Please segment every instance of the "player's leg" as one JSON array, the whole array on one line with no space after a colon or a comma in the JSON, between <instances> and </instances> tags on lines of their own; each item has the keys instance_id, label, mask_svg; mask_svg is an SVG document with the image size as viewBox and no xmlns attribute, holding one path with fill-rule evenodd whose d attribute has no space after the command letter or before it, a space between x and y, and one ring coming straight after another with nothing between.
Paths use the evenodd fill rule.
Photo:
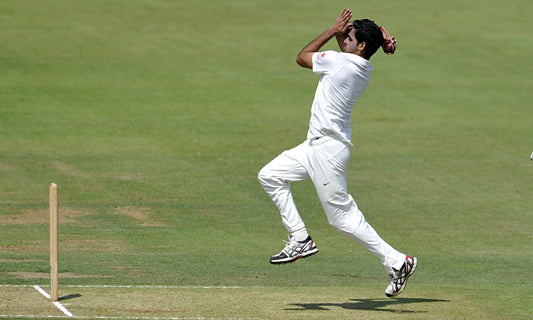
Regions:
<instances>
[{"instance_id":1,"label":"player's leg","mask_svg":"<svg viewBox=\"0 0 533 320\"><path fill-rule=\"evenodd\" d=\"M296 207L290 187L292 182L304 180L310 178L306 170L297 159L302 151L302 144L298 147L285 151L260 170L258 178L264 190L268 194L279 210L282 218L282 222L290 234L289 241L283 250L277 255L271 257L270 262L275 264L291 262L318 252L313 240L309 237L303 221Z\"/></svg>"},{"instance_id":2,"label":"player's leg","mask_svg":"<svg viewBox=\"0 0 533 320\"><path fill-rule=\"evenodd\" d=\"M340 141L326 137L326 139L316 146L322 150L316 153L318 156L311 160L314 169L311 175L313 181L319 197L329 222L334 228L358 243L380 259L389 274L392 274L394 268L401 268L406 256L396 250L383 240L373 228L366 220L363 214L358 208L356 203L352 197L347 191L346 172L350 157L350 148Z\"/></svg>"},{"instance_id":3,"label":"player's leg","mask_svg":"<svg viewBox=\"0 0 533 320\"><path fill-rule=\"evenodd\" d=\"M319 146L322 150L313 154L319 155L309 164L314 167L311 176L330 224L336 229L361 245L381 260L389 276L389 284L384 292L390 297L396 296L404 290L407 280L415 271L417 264L417 259L399 252L383 240L367 221L352 197L347 191L346 170L350 156L349 147L341 145L341 142L335 140L331 141L324 140Z\"/></svg>"},{"instance_id":4,"label":"player's leg","mask_svg":"<svg viewBox=\"0 0 533 320\"><path fill-rule=\"evenodd\" d=\"M258 175L259 182L265 191L270 197L280 212L283 224L290 233L295 232L306 227L300 216L294 201L291 190L291 183L297 181L308 179L309 177L305 169L296 159L293 155L294 151L292 149L282 153L261 169Z\"/></svg>"}]
</instances>

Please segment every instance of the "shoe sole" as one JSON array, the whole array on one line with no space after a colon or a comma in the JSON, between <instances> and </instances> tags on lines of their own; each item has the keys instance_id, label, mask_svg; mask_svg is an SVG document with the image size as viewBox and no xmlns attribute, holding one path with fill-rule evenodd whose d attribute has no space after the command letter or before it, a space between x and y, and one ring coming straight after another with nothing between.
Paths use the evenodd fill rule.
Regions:
<instances>
[{"instance_id":1,"label":"shoe sole","mask_svg":"<svg viewBox=\"0 0 533 320\"><path fill-rule=\"evenodd\" d=\"M291 263L299 259L308 257L317 253L318 253L318 248L314 248L314 249L309 250L295 257L277 260L274 261L270 260L270 263L273 264L277 265L280 264L284 264Z\"/></svg>"},{"instance_id":2,"label":"shoe sole","mask_svg":"<svg viewBox=\"0 0 533 320\"><path fill-rule=\"evenodd\" d=\"M408 280L410 277L414 272L417 266L417 259L416 257L412 257L413 259L413 266L406 278L405 282L404 283L401 287L396 293L392 295L386 294L388 298L389 297L395 297L404 291L405 288Z\"/></svg>"}]
</instances>

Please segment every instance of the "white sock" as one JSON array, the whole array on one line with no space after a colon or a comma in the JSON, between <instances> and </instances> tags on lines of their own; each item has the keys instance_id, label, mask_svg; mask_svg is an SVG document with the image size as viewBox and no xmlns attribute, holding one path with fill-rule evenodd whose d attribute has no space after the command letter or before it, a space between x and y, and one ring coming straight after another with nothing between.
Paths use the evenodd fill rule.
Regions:
<instances>
[{"instance_id":1,"label":"white sock","mask_svg":"<svg viewBox=\"0 0 533 320\"><path fill-rule=\"evenodd\" d=\"M294 237L296 241L301 241L299 242L306 240L308 236L309 236L307 231L305 227L303 228L292 233L292 234L290 235Z\"/></svg>"}]
</instances>

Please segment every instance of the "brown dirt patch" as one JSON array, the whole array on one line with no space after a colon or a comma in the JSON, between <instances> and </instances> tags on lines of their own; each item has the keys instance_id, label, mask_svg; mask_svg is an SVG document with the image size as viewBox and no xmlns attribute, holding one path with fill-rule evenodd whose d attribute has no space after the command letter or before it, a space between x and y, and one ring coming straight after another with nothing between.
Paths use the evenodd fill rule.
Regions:
<instances>
[{"instance_id":1,"label":"brown dirt patch","mask_svg":"<svg viewBox=\"0 0 533 320\"><path fill-rule=\"evenodd\" d=\"M25 280L32 279L45 279L50 278L50 273L46 272L7 272L5 273ZM78 275L70 273L66 272L68 273L59 273L59 278L96 278L107 277L109 276L93 275Z\"/></svg>"},{"instance_id":2,"label":"brown dirt patch","mask_svg":"<svg viewBox=\"0 0 533 320\"><path fill-rule=\"evenodd\" d=\"M0 215L0 225L49 225L49 208L45 209L33 210L28 209L18 210L14 213L4 214ZM167 225L157 220L156 215L148 209L133 207L117 207L114 212L115 214L127 216L136 220L136 224L140 226L156 227ZM78 218L93 214L91 212L59 207L58 212L58 221L60 225L75 224L78 220Z\"/></svg>"},{"instance_id":3,"label":"brown dirt patch","mask_svg":"<svg viewBox=\"0 0 533 320\"><path fill-rule=\"evenodd\" d=\"M11 167L11 166L1 163L0 164L0 170L6 170L4 171L10 170L14 167Z\"/></svg>"},{"instance_id":4,"label":"brown dirt patch","mask_svg":"<svg viewBox=\"0 0 533 320\"><path fill-rule=\"evenodd\" d=\"M41 240L23 240L13 245L0 246L0 252L39 252L48 251L49 248L48 243L48 238Z\"/></svg>"},{"instance_id":5,"label":"brown dirt patch","mask_svg":"<svg viewBox=\"0 0 533 320\"><path fill-rule=\"evenodd\" d=\"M56 161L52 163L52 166L56 169L62 172L67 175L77 177L85 178L89 178L92 176L82 171L69 164Z\"/></svg>"},{"instance_id":6,"label":"brown dirt patch","mask_svg":"<svg viewBox=\"0 0 533 320\"><path fill-rule=\"evenodd\" d=\"M30 259L0 259L0 263L18 263L35 262L45 262L48 260Z\"/></svg>"},{"instance_id":7,"label":"brown dirt patch","mask_svg":"<svg viewBox=\"0 0 533 320\"><path fill-rule=\"evenodd\" d=\"M49 209L44 209L40 210L21 210L14 214L6 214L0 215L0 225L35 225L44 224L48 225L50 217L49 214ZM87 214L89 213L76 210L59 208L58 211L58 220L59 224L66 224L73 223L76 219L76 218Z\"/></svg>"},{"instance_id":8,"label":"brown dirt patch","mask_svg":"<svg viewBox=\"0 0 533 320\"><path fill-rule=\"evenodd\" d=\"M84 239L79 236L74 235L62 236L60 233L58 246L59 248L59 252L65 251L88 252L125 252L131 249L129 245L125 241L117 239ZM49 246L48 237L40 241L33 241L27 240L12 246L0 246L0 253L15 252L49 252Z\"/></svg>"},{"instance_id":9,"label":"brown dirt patch","mask_svg":"<svg viewBox=\"0 0 533 320\"><path fill-rule=\"evenodd\" d=\"M155 214L149 211L148 209L132 207L117 207L115 210L115 214L124 215L132 218L137 220L137 225L144 226L148 226L155 227L160 226L164 226L166 225L156 220L154 216Z\"/></svg>"},{"instance_id":10,"label":"brown dirt patch","mask_svg":"<svg viewBox=\"0 0 533 320\"><path fill-rule=\"evenodd\" d=\"M72 236L68 239L59 239L59 251L88 251L111 252L125 252L130 248L124 241L116 239L112 240L102 239L76 239Z\"/></svg>"},{"instance_id":11,"label":"brown dirt patch","mask_svg":"<svg viewBox=\"0 0 533 320\"><path fill-rule=\"evenodd\" d=\"M120 180L129 181L139 180L143 178L144 177L140 174L136 173L123 173L116 176L116 178Z\"/></svg>"}]
</instances>

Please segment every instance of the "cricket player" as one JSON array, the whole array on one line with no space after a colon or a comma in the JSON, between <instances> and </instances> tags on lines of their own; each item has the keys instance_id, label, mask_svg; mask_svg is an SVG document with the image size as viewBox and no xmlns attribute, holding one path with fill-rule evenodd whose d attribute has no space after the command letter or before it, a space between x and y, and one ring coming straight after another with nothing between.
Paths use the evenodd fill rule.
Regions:
<instances>
[{"instance_id":1,"label":"cricket player","mask_svg":"<svg viewBox=\"0 0 533 320\"><path fill-rule=\"evenodd\" d=\"M304 47L297 57L297 63L302 67L311 69L320 76L311 109L311 117L306 140L294 148L283 152L260 170L258 178L262 186L280 211L282 222L290 234L289 241L280 253L269 258L272 264L288 263L317 253L318 249L308 232L295 204L290 187L292 182L312 179L330 225L361 245L381 260L389 276L389 283L385 291L386 295L390 297L396 296L404 290L407 280L413 273L417 265L417 259L403 254L384 241L368 223L347 189L346 172L350 157L351 139L351 127L350 120L354 106L369 83L373 69L369 59L386 41L397 42L386 30L367 19L351 21L352 10L344 8L332 26ZM320 48L334 37L337 41L342 52L330 51L319 52Z\"/></svg>"}]
</instances>

